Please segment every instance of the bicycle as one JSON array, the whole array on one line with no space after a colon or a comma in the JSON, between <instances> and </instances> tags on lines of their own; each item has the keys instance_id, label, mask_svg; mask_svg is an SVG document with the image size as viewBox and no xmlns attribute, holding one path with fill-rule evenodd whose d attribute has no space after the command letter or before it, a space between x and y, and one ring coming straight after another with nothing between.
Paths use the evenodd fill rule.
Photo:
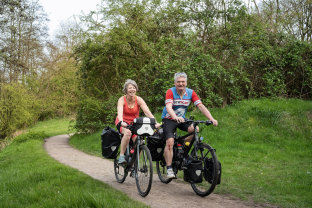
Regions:
<instances>
[{"instance_id":1,"label":"bicycle","mask_svg":"<svg viewBox=\"0 0 312 208\"><path fill-rule=\"evenodd\" d=\"M173 170L176 176L179 170L187 170L185 162L189 157L189 153L191 149L191 156L195 159L201 161L202 167L202 183L196 183L189 181L193 190L194 190L197 195L202 196L206 196L212 193L216 186L219 182L219 164L216 153L216 150L214 149L208 144L202 142L202 136L200 139L196 130L183 136L177 136L177 130L175 130L174 137L173 157L172 164ZM173 180L166 177L167 168L165 160L163 156L159 161L156 161L156 168L159 179L164 183L169 183ZM193 121L194 117L189 119L185 119L185 122L189 123L194 125L194 130L200 124L206 124L207 126L213 124L211 121L200 121L202 120ZM185 146L182 152L178 152L177 150L180 145L183 145L186 137L191 136L189 135L194 135L191 141L189 146ZM185 174L184 172L184 179L186 182Z\"/></svg>"},{"instance_id":2,"label":"bicycle","mask_svg":"<svg viewBox=\"0 0 312 208\"><path fill-rule=\"evenodd\" d=\"M117 157L115 157L114 162L114 170L116 179L118 183L123 183L128 175L129 170L131 172L129 177L134 177L136 182L137 188L141 196L144 197L148 195L150 191L152 185L153 173L153 167L151 155L149 150L145 144L145 135L138 135L136 140L133 146L132 145L129 144L126 149L125 154L127 163L125 166L119 165ZM130 129L133 134L134 125L128 125L126 128ZM131 156L130 151L132 147L134 148L134 152ZM122 139L122 135L120 133L120 139ZM116 154L119 155L120 151Z\"/></svg>"}]
</instances>

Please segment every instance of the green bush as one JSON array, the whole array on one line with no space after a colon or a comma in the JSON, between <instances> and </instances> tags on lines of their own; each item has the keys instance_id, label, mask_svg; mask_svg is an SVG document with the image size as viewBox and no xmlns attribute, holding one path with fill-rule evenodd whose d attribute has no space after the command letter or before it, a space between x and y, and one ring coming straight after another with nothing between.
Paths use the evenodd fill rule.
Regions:
<instances>
[{"instance_id":1,"label":"green bush","mask_svg":"<svg viewBox=\"0 0 312 208\"><path fill-rule=\"evenodd\" d=\"M105 102L103 96L101 100L97 98L85 95L81 95L76 117L76 122L74 128L81 132L93 132L100 129L106 124L113 123L116 117L117 113L117 101L120 96L113 96L109 97Z\"/></svg>"},{"instance_id":2,"label":"green bush","mask_svg":"<svg viewBox=\"0 0 312 208\"><path fill-rule=\"evenodd\" d=\"M44 131L40 132L34 132L24 133L14 138L13 142L18 143L26 142L28 140L33 139L38 140L42 140L46 138L47 138L47 136Z\"/></svg>"},{"instance_id":3,"label":"green bush","mask_svg":"<svg viewBox=\"0 0 312 208\"><path fill-rule=\"evenodd\" d=\"M22 128L36 120L37 116L36 115L36 107L38 103L34 96L27 88L27 87L22 85L18 83L5 84L1 83L0 86L0 139L3 139L11 134L15 131Z\"/></svg>"}]
</instances>

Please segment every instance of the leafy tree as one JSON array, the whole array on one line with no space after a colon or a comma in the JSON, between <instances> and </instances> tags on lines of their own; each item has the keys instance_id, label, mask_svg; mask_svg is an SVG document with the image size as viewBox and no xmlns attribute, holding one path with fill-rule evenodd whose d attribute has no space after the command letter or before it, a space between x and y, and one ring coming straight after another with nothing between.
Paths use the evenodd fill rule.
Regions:
<instances>
[{"instance_id":1,"label":"leafy tree","mask_svg":"<svg viewBox=\"0 0 312 208\"><path fill-rule=\"evenodd\" d=\"M175 72L184 71L188 74L188 86L196 91L207 106L223 106L245 98L270 97L297 97L311 99L311 59L312 49L310 44L296 39L280 30L278 24L273 31L271 21L265 21L256 14L249 14L248 10L241 1L208 1L188 0L152 1L118 0L116 1L105 1L107 5L97 12L104 18L97 20L93 18L92 14L82 17L85 24L89 24L88 30L82 35L88 39L75 48L74 55L79 68L79 103L76 128L86 131L100 128L103 123L112 122L116 111L116 103L121 91L124 81L129 78L134 79L139 85L139 95L143 97L152 111L161 110L164 106L164 99L166 90L173 86L173 76Z\"/></svg>"},{"instance_id":2,"label":"leafy tree","mask_svg":"<svg viewBox=\"0 0 312 208\"><path fill-rule=\"evenodd\" d=\"M5 84L1 83L0 86L2 90L0 102L0 139L4 139L5 137L9 135L16 130L23 128L25 125L30 124L35 120L35 112L38 104L34 98L36 98L31 94L30 94L26 88L17 83L13 84Z\"/></svg>"}]
</instances>

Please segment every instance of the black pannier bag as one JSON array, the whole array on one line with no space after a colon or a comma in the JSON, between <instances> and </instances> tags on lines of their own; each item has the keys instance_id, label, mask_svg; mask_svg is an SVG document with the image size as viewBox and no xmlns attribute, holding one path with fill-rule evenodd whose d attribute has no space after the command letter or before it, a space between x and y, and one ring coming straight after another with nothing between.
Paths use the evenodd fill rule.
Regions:
<instances>
[{"instance_id":1,"label":"black pannier bag","mask_svg":"<svg viewBox=\"0 0 312 208\"><path fill-rule=\"evenodd\" d=\"M187 158L185 158L183 162L187 169L184 169L184 181L192 183L200 183L203 181L202 172L202 161L194 159L193 157L189 155Z\"/></svg>"},{"instance_id":2,"label":"black pannier bag","mask_svg":"<svg viewBox=\"0 0 312 208\"><path fill-rule=\"evenodd\" d=\"M120 137L118 132L111 128L112 127L107 126L102 132L101 137L102 152L102 156L108 159L113 159L116 157L121 141Z\"/></svg>"},{"instance_id":3,"label":"black pannier bag","mask_svg":"<svg viewBox=\"0 0 312 208\"><path fill-rule=\"evenodd\" d=\"M205 158L204 165L204 176L205 180L209 182L211 185L213 178L213 174L212 174L214 171L214 167L212 158L208 159L209 158ZM218 180L217 184L220 184L221 180L221 164L218 160L219 170L218 176Z\"/></svg>"},{"instance_id":4,"label":"black pannier bag","mask_svg":"<svg viewBox=\"0 0 312 208\"><path fill-rule=\"evenodd\" d=\"M135 118L133 122L134 127L133 132L134 134L144 136L152 136L154 133L155 126L156 122L155 118L141 117L137 118Z\"/></svg>"},{"instance_id":5,"label":"black pannier bag","mask_svg":"<svg viewBox=\"0 0 312 208\"><path fill-rule=\"evenodd\" d=\"M153 136L151 136L147 137L148 141L147 143L147 147L149 148L152 158L152 161L160 161L163 157L165 142L163 135L163 129L161 128L155 132Z\"/></svg>"}]
</instances>

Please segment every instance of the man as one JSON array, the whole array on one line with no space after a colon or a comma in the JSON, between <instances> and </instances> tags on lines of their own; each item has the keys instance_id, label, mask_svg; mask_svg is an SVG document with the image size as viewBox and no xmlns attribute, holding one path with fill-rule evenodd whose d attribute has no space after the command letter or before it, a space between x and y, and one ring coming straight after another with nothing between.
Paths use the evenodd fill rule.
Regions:
<instances>
[{"instance_id":1,"label":"man","mask_svg":"<svg viewBox=\"0 0 312 208\"><path fill-rule=\"evenodd\" d=\"M167 166L167 178L174 178L176 177L172 169L173 148L174 142L174 130L178 127L180 130L189 132L190 133L194 131L193 123L190 125L184 122L185 114L190 103L192 101L207 118L208 120L212 121L214 126L218 126L218 121L214 119L206 107L202 103L195 92L187 87L187 75L183 72L179 72L174 75L174 83L175 87L169 89L166 94L166 99L165 103L166 105L163 110L162 116L164 136L166 140L166 146L164 152L164 154ZM185 139L185 142L190 142L192 139L193 135L192 135Z\"/></svg>"}]
</instances>

